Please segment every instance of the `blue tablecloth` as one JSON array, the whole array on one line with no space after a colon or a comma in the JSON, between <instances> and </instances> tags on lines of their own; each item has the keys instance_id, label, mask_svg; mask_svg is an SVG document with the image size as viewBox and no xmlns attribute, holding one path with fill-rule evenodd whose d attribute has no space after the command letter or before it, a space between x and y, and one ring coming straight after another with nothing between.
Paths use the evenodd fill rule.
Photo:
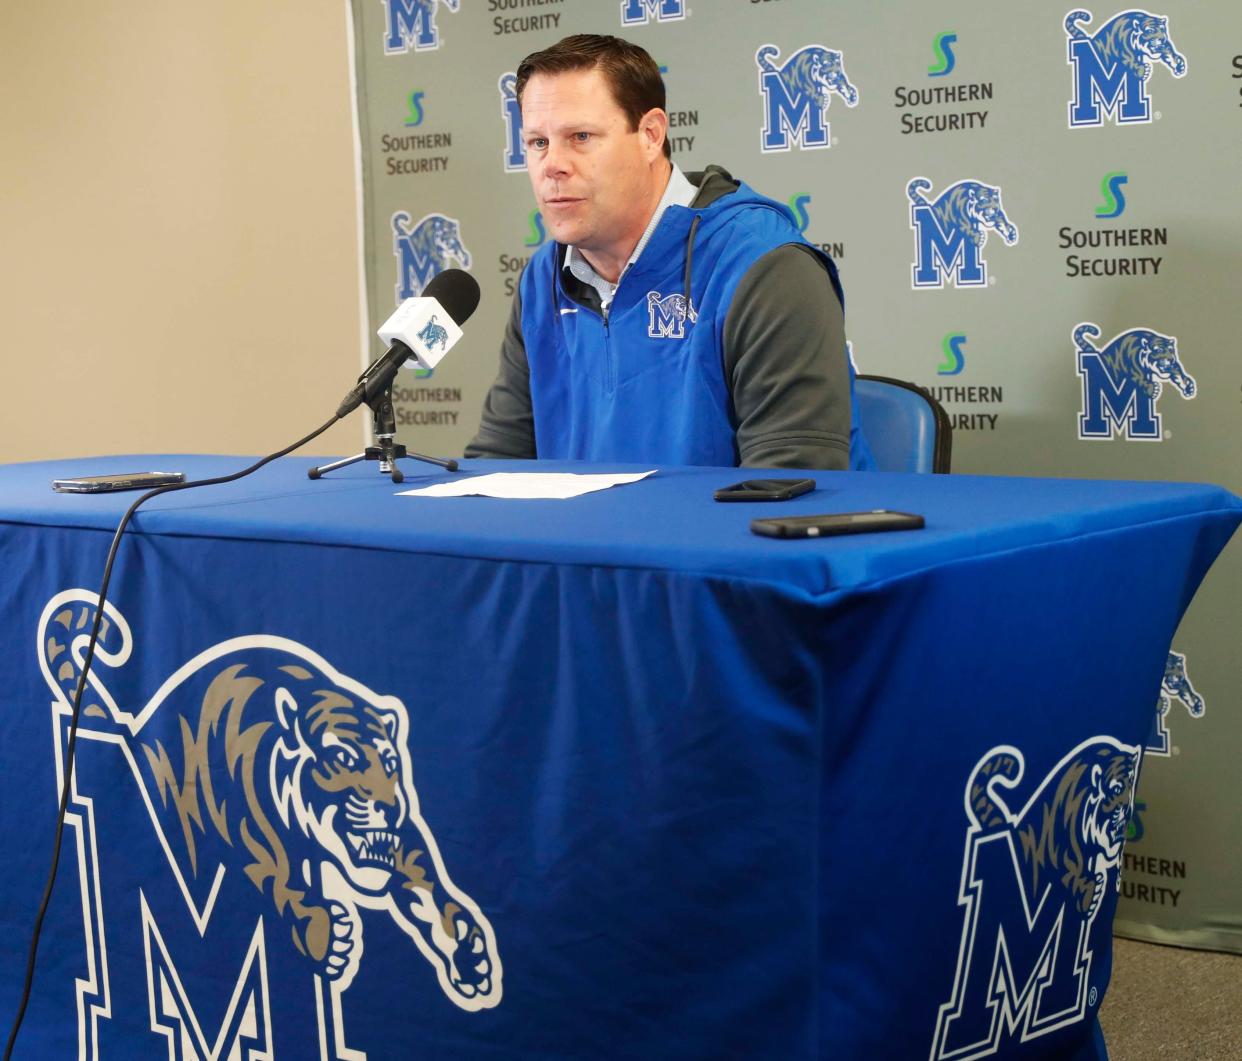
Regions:
<instances>
[{"instance_id":1,"label":"blue tablecloth","mask_svg":"<svg viewBox=\"0 0 1242 1061\"><path fill-rule=\"evenodd\" d=\"M230 1056L292 1058L934 1058L1103 1056L1095 1017L1107 986L1120 850L1173 630L1203 575L1242 517L1242 502L1204 485L817 473L818 490L783 505L714 504L711 491L743 477L736 469L661 469L651 480L566 501L406 498L370 464L308 482L308 460L284 459L242 483L161 497L139 513L120 553L94 686L85 700L65 849L18 1058ZM238 458L125 457L0 468L0 623L0 841L0 1021L10 1021L47 860L71 692L111 530L133 495L62 496L47 488L53 475L177 467L198 478L242 467ZM883 508L923 513L924 531L784 542L751 535L754 516ZM408 487L446 478L408 464ZM466 461L465 474L517 466Z\"/></svg>"}]
</instances>

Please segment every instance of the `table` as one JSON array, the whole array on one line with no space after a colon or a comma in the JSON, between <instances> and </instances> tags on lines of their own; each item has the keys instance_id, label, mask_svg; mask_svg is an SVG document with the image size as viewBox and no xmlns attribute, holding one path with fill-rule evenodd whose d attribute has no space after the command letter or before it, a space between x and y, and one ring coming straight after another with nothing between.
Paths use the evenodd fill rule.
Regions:
<instances>
[{"instance_id":1,"label":"table","mask_svg":"<svg viewBox=\"0 0 1242 1061\"><path fill-rule=\"evenodd\" d=\"M244 482L159 498L137 516L119 558L94 686L86 698L61 869L17 1057L598 1058L1104 1057L1095 1017L1107 986L1120 852L1170 639L1199 581L1242 517L1242 501L1208 485L816 473L818 490L779 507L786 514L891 508L925 514L924 531L781 543L749 534L748 521L775 506L712 503L712 491L739 478L737 469L662 468L650 480L569 501L405 498L370 465L307 481L308 460L283 459ZM113 458L0 467L0 679L0 831L5 853L0 900L0 1020L14 1013L28 933L46 868L65 738L66 706L111 531L132 495L60 496L47 489L53 476L172 466L199 478L242 467L240 458ZM409 465L407 487L442 478ZM516 466L466 461L466 474Z\"/></svg>"}]
</instances>

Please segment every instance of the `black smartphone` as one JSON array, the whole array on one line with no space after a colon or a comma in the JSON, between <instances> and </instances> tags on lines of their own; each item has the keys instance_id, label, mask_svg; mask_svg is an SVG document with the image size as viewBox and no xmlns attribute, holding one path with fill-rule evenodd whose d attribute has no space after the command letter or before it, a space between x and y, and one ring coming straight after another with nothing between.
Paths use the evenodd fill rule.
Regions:
<instances>
[{"instance_id":1,"label":"black smartphone","mask_svg":"<svg viewBox=\"0 0 1242 1061\"><path fill-rule=\"evenodd\" d=\"M809 492L815 488L815 480L806 478L780 478L776 479L760 479L743 481L715 491L714 499L721 502L734 501L783 501Z\"/></svg>"},{"instance_id":2,"label":"black smartphone","mask_svg":"<svg viewBox=\"0 0 1242 1061\"><path fill-rule=\"evenodd\" d=\"M841 513L790 517L773 517L753 520L750 526L753 533L774 538L804 538L885 531L918 529L924 527L924 519L921 515L885 510L873 510L866 512Z\"/></svg>"},{"instance_id":3,"label":"black smartphone","mask_svg":"<svg viewBox=\"0 0 1242 1061\"><path fill-rule=\"evenodd\" d=\"M147 471L60 479L53 480L52 488L59 492L82 493L94 493L144 489L184 482L186 476L181 472L163 472Z\"/></svg>"}]
</instances>

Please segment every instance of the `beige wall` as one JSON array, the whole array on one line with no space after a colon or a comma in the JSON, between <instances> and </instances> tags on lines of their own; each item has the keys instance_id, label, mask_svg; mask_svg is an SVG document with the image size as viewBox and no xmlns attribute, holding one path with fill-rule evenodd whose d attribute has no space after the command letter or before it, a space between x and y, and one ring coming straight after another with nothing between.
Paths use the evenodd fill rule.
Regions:
<instances>
[{"instance_id":1,"label":"beige wall","mask_svg":"<svg viewBox=\"0 0 1242 1061\"><path fill-rule=\"evenodd\" d=\"M265 453L282 447L327 419L359 370L360 346L355 180L345 0L215 0L102 0L95 4L5 0L0 13L0 461L131 452ZM307 449L314 454L359 450L366 424L357 411Z\"/></svg>"}]
</instances>

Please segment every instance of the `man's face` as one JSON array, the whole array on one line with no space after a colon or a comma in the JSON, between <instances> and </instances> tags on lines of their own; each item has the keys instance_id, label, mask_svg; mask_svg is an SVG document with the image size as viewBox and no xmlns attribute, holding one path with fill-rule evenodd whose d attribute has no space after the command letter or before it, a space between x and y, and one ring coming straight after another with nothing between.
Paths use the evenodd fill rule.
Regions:
<instances>
[{"instance_id":1,"label":"man's face","mask_svg":"<svg viewBox=\"0 0 1242 1061\"><path fill-rule=\"evenodd\" d=\"M665 117L662 111L650 111L633 131L603 75L595 69L550 75L536 74L525 84L522 102L523 136L527 154L527 166L539 211L555 241L580 247L591 258L626 260L641 236L664 189L653 164L661 157Z\"/></svg>"}]
</instances>

